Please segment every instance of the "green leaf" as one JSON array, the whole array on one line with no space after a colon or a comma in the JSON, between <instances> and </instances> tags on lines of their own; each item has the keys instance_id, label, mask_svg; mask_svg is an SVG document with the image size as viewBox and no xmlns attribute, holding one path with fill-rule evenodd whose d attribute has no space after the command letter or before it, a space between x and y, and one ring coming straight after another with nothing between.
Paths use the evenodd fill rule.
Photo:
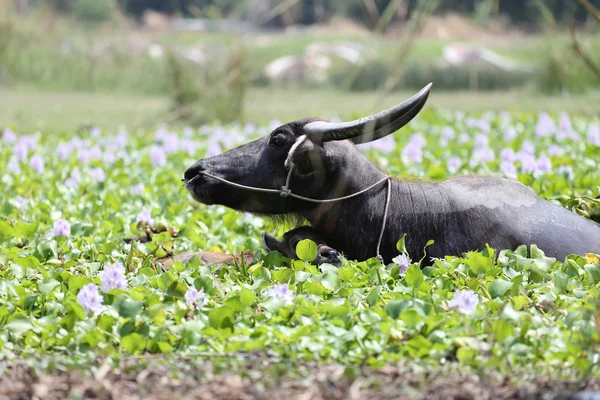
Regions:
<instances>
[{"instance_id":1,"label":"green leaf","mask_svg":"<svg viewBox=\"0 0 600 400\"><path fill-rule=\"evenodd\" d=\"M32 329L33 325L27 317L21 316L16 316L9 322L5 325L3 329L13 333L19 335Z\"/></svg>"},{"instance_id":2,"label":"green leaf","mask_svg":"<svg viewBox=\"0 0 600 400\"><path fill-rule=\"evenodd\" d=\"M181 299L183 299L188 289L188 286L184 283L180 281L177 281L172 283L169 287L166 292L166 295L169 296Z\"/></svg>"},{"instance_id":3,"label":"green leaf","mask_svg":"<svg viewBox=\"0 0 600 400\"><path fill-rule=\"evenodd\" d=\"M477 252L474 252L469 255L468 259L468 263L471 270L477 275L484 275L492 267L492 263L490 259Z\"/></svg>"},{"instance_id":4,"label":"green leaf","mask_svg":"<svg viewBox=\"0 0 600 400\"><path fill-rule=\"evenodd\" d=\"M249 307L253 305L255 301L256 298L253 292L243 287L240 296L240 301L243 307Z\"/></svg>"},{"instance_id":5,"label":"green leaf","mask_svg":"<svg viewBox=\"0 0 600 400\"><path fill-rule=\"evenodd\" d=\"M512 286L514 282L510 282L503 280L499 279L495 279L490 285L488 289L489 292L492 297L493 298L500 297L504 295Z\"/></svg>"},{"instance_id":6,"label":"green leaf","mask_svg":"<svg viewBox=\"0 0 600 400\"><path fill-rule=\"evenodd\" d=\"M304 284L304 290L308 293L320 296L321 295L326 291L325 287L319 283L313 280L310 280Z\"/></svg>"},{"instance_id":7,"label":"green leaf","mask_svg":"<svg viewBox=\"0 0 600 400\"><path fill-rule=\"evenodd\" d=\"M371 307L375 306L378 300L381 290L380 286L375 286L370 292L368 296L367 297L367 302L370 307Z\"/></svg>"},{"instance_id":8,"label":"green leaf","mask_svg":"<svg viewBox=\"0 0 600 400\"><path fill-rule=\"evenodd\" d=\"M37 231L39 226L39 222L31 223L17 222L14 226L15 231L16 231L23 237L28 238L34 235Z\"/></svg>"},{"instance_id":9,"label":"green leaf","mask_svg":"<svg viewBox=\"0 0 600 400\"><path fill-rule=\"evenodd\" d=\"M424 318L422 316L418 314L416 310L412 309L408 309L403 311L402 311L400 315L400 319L405 323L408 328L416 328L417 324Z\"/></svg>"},{"instance_id":10,"label":"green leaf","mask_svg":"<svg viewBox=\"0 0 600 400\"><path fill-rule=\"evenodd\" d=\"M160 352L164 354L173 352L174 350L174 349L169 343L165 342L158 342L158 344L157 344L160 350Z\"/></svg>"},{"instance_id":11,"label":"green leaf","mask_svg":"<svg viewBox=\"0 0 600 400\"><path fill-rule=\"evenodd\" d=\"M389 302L386 306L386 312L388 316L394 319L398 319L400 315L401 312L405 310L409 307L409 303L407 300L403 299L401 300L396 300Z\"/></svg>"},{"instance_id":12,"label":"green leaf","mask_svg":"<svg viewBox=\"0 0 600 400\"><path fill-rule=\"evenodd\" d=\"M206 295L211 295L214 289L213 285L212 280L210 277L206 276L200 276L194 280L194 285L197 290L204 289L205 296Z\"/></svg>"},{"instance_id":13,"label":"green leaf","mask_svg":"<svg viewBox=\"0 0 600 400\"><path fill-rule=\"evenodd\" d=\"M335 274L331 272L324 273L321 279L321 284L327 289L331 291L334 291L338 289L340 285L340 281L339 277Z\"/></svg>"},{"instance_id":14,"label":"green leaf","mask_svg":"<svg viewBox=\"0 0 600 400\"><path fill-rule=\"evenodd\" d=\"M405 242L407 234L405 233L404 233L400 240L397 242L396 246L397 250L401 253L407 253Z\"/></svg>"},{"instance_id":15,"label":"green leaf","mask_svg":"<svg viewBox=\"0 0 600 400\"><path fill-rule=\"evenodd\" d=\"M305 282L313 275L309 272L303 271L296 271L295 274L295 278L296 282L301 283Z\"/></svg>"},{"instance_id":16,"label":"green leaf","mask_svg":"<svg viewBox=\"0 0 600 400\"><path fill-rule=\"evenodd\" d=\"M558 271L553 272L553 278L554 284L557 289L559 293L563 293L566 291L570 277L567 274L560 270L556 270Z\"/></svg>"},{"instance_id":17,"label":"green leaf","mask_svg":"<svg viewBox=\"0 0 600 400\"><path fill-rule=\"evenodd\" d=\"M457 359L462 363L469 364L474 359L478 352L472 349L462 347L457 350L456 355Z\"/></svg>"},{"instance_id":18,"label":"green leaf","mask_svg":"<svg viewBox=\"0 0 600 400\"><path fill-rule=\"evenodd\" d=\"M6 237L4 236L13 237L18 236L17 233L13 227L7 222L3 220L0 220L0 237Z\"/></svg>"},{"instance_id":19,"label":"green leaf","mask_svg":"<svg viewBox=\"0 0 600 400\"><path fill-rule=\"evenodd\" d=\"M42 295L47 296L56 288L60 286L60 284L57 280L53 279L51 279L46 281L38 283L38 290Z\"/></svg>"},{"instance_id":20,"label":"green leaf","mask_svg":"<svg viewBox=\"0 0 600 400\"><path fill-rule=\"evenodd\" d=\"M15 261L17 264L25 268L37 269L41 266L40 262L36 257L29 255L28 256L17 258Z\"/></svg>"},{"instance_id":21,"label":"green leaf","mask_svg":"<svg viewBox=\"0 0 600 400\"><path fill-rule=\"evenodd\" d=\"M133 354L141 353L146 347L146 338L138 333L131 333L121 338L120 343L122 348L127 352Z\"/></svg>"},{"instance_id":22,"label":"green leaf","mask_svg":"<svg viewBox=\"0 0 600 400\"><path fill-rule=\"evenodd\" d=\"M514 329L514 324L507 321L501 320L497 320L492 323L492 329L494 336L497 341L502 341L509 337L513 335Z\"/></svg>"},{"instance_id":23,"label":"green leaf","mask_svg":"<svg viewBox=\"0 0 600 400\"><path fill-rule=\"evenodd\" d=\"M417 264L412 264L407 270L405 276L406 282L412 287L416 290L420 287L424 280L424 276L420 268Z\"/></svg>"},{"instance_id":24,"label":"green leaf","mask_svg":"<svg viewBox=\"0 0 600 400\"><path fill-rule=\"evenodd\" d=\"M125 318L134 318L141 314L144 305L140 302L129 299L122 299L118 304L118 311L121 316Z\"/></svg>"},{"instance_id":25,"label":"green leaf","mask_svg":"<svg viewBox=\"0 0 600 400\"><path fill-rule=\"evenodd\" d=\"M298 258L306 262L311 262L315 260L317 256L318 247L317 247L316 243L309 239L306 239L299 241L296 247L296 253Z\"/></svg>"},{"instance_id":26,"label":"green leaf","mask_svg":"<svg viewBox=\"0 0 600 400\"><path fill-rule=\"evenodd\" d=\"M73 291L77 291L78 290L84 286L90 283L92 283L92 280L86 277L72 276L69 280L68 282L69 290Z\"/></svg>"},{"instance_id":27,"label":"green leaf","mask_svg":"<svg viewBox=\"0 0 600 400\"><path fill-rule=\"evenodd\" d=\"M600 283L600 265L598 264L586 264L584 267L588 274L589 280L591 284L596 285L599 281Z\"/></svg>"},{"instance_id":28,"label":"green leaf","mask_svg":"<svg viewBox=\"0 0 600 400\"><path fill-rule=\"evenodd\" d=\"M226 328L233 329L235 319L234 314L234 310L227 306L220 306L222 307L217 307L211 310L208 315L209 319L209 324L214 328L218 329L222 329Z\"/></svg>"}]
</instances>

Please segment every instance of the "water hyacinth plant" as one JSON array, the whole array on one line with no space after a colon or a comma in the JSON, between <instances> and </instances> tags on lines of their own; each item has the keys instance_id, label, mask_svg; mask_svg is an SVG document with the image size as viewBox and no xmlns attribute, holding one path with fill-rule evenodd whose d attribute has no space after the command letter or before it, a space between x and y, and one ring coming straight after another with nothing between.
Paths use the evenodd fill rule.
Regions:
<instances>
[{"instance_id":1,"label":"water hyacinth plant","mask_svg":"<svg viewBox=\"0 0 600 400\"><path fill-rule=\"evenodd\" d=\"M549 258L537 246L476 251L458 257L412 260L399 241L399 255L388 266L375 259L359 262L344 259L340 268L326 264L315 267L316 245L305 244L298 261L262 251L261 230L277 231L271 222L217 206L201 206L191 201L180 182L183 171L199 157L216 154L268 132L280 122L262 126L233 124L176 130L163 127L152 132L134 133L93 130L86 135L53 137L19 134L16 129L2 131L0 162L8 167L0 171L3 189L0 214L0 357L13 360L51 355L57 364L74 365L106 357L115 362L131 354L199 353L235 354L261 352L286 360L332 362L376 367L413 359L423 366L439 366L452 362L469 369L492 368L503 372L541 370L582 376L596 369L600 340L596 326L600 277L600 265L596 255L572 255L566 261ZM478 174L505 176L520 180L536 192L590 218L600 219L600 145L598 141L598 120L565 115L490 113L475 115L452 112L428 112L390 139L360 147L362 152L395 176L440 180L453 175ZM207 263L197 257L173 258L176 254L202 251L234 253L252 252L251 262Z\"/></svg>"}]
</instances>

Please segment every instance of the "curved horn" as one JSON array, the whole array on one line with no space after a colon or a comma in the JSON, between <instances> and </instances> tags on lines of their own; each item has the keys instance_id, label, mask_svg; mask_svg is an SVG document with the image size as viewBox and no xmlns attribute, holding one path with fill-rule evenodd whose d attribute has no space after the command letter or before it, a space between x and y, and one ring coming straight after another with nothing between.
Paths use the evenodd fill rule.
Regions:
<instances>
[{"instance_id":1,"label":"curved horn","mask_svg":"<svg viewBox=\"0 0 600 400\"><path fill-rule=\"evenodd\" d=\"M352 139L354 143L362 143L378 139L394 132L404 126L416 116L426 103L432 84L430 83L414 95L402 103L382 112L350 122L335 123L322 121L317 121L309 123L304 126L304 132L311 140L324 142L334 140L341 140Z\"/></svg>"}]
</instances>

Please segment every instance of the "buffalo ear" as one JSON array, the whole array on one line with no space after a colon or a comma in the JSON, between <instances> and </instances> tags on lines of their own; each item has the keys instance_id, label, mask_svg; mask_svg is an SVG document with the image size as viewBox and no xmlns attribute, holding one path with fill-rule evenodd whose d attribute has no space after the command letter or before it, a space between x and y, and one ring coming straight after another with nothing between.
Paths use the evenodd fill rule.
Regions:
<instances>
[{"instance_id":1,"label":"buffalo ear","mask_svg":"<svg viewBox=\"0 0 600 400\"><path fill-rule=\"evenodd\" d=\"M307 139L296 149L292 157L292 161L297 172L303 175L309 174L324 168L325 150L321 144L314 143L313 141Z\"/></svg>"},{"instance_id":2,"label":"buffalo ear","mask_svg":"<svg viewBox=\"0 0 600 400\"><path fill-rule=\"evenodd\" d=\"M265 232L262 232L263 243L265 248L270 252L275 251L277 251L282 254L285 254L284 249L284 243L279 241L274 237L270 235Z\"/></svg>"}]
</instances>

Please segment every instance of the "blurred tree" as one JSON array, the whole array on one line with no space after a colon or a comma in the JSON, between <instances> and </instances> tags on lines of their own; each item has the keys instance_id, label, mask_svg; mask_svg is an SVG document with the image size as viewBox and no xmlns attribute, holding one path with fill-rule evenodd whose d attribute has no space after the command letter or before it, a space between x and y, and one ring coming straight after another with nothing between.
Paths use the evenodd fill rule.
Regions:
<instances>
[{"instance_id":1,"label":"blurred tree","mask_svg":"<svg viewBox=\"0 0 600 400\"><path fill-rule=\"evenodd\" d=\"M372 28L377 24L376 18L393 2L398 2L397 11L393 20L400 21L408 19L417 8L420 0L117 0L122 8L132 15L139 18L147 8L155 11L186 16L205 16L210 15L224 17L234 14L237 18L243 18L258 22L265 21L261 16L267 15L266 24L270 26L280 26L290 24L311 24L325 20L335 15L345 16ZM491 11L490 17L497 14L505 15L511 23L536 28L542 23L539 8L539 1L549 10L558 23L566 24L573 18L579 22L584 22L589 15L584 8L577 0L444 0L439 2L435 13L440 14L450 12L455 12L472 16ZM46 0L58 10L68 12L73 10L77 0ZM600 0L589 0L596 7L600 7Z\"/></svg>"}]
</instances>

